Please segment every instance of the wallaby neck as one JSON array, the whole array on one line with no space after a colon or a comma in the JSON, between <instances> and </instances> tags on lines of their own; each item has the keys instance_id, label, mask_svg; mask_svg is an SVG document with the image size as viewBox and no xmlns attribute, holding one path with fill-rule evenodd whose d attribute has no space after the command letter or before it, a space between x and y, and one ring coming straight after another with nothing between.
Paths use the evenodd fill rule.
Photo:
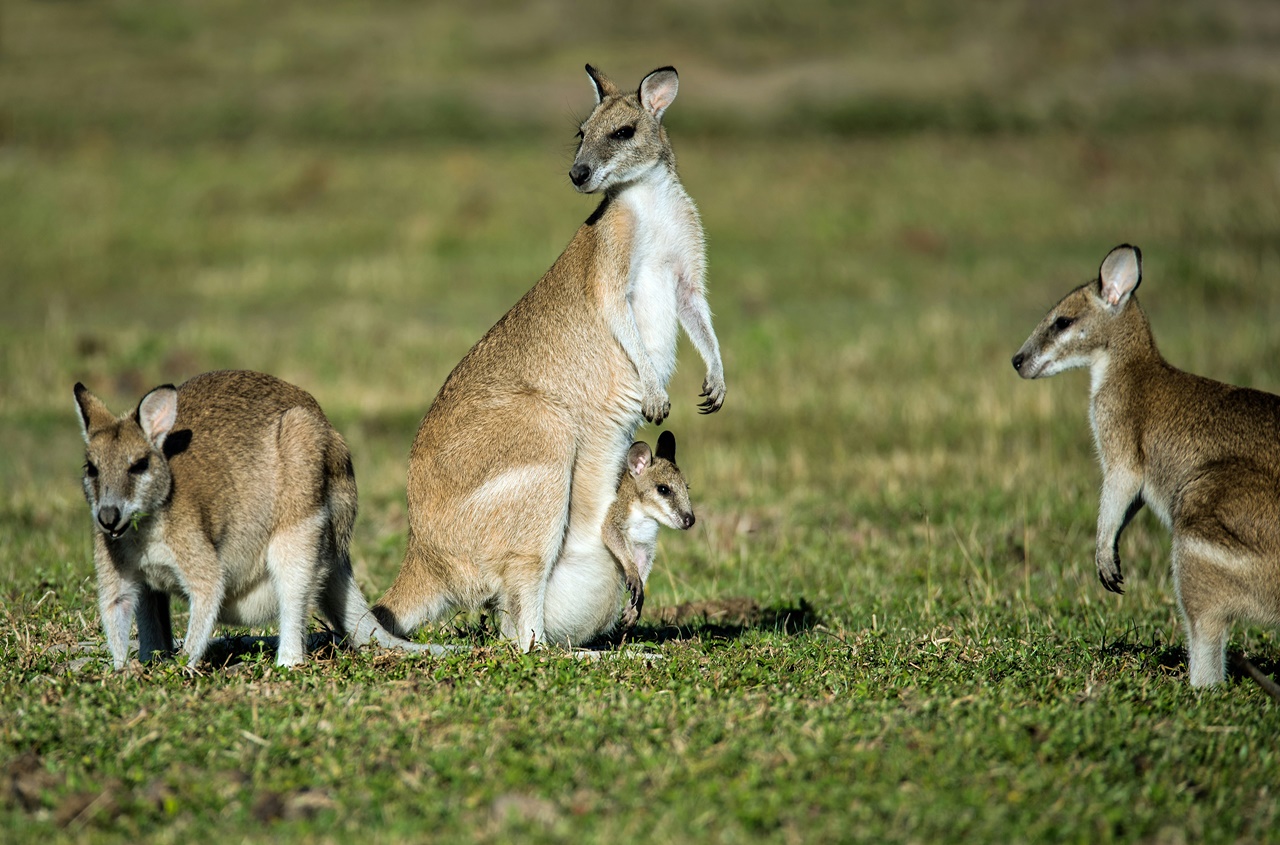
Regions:
<instances>
[{"instance_id":1,"label":"wallaby neck","mask_svg":"<svg viewBox=\"0 0 1280 845\"><path fill-rule=\"evenodd\" d=\"M1122 389L1128 373L1164 369L1166 365L1157 347L1147 319L1137 300L1133 299L1115 320L1105 346L1097 352L1090 367L1091 381L1091 395L1096 399L1100 393L1113 388Z\"/></svg>"},{"instance_id":2,"label":"wallaby neck","mask_svg":"<svg viewBox=\"0 0 1280 845\"><path fill-rule=\"evenodd\" d=\"M642 210L647 206L651 206L654 202L676 198L689 199L673 166L664 161L658 161L639 178L613 187L609 191L610 199L619 200L634 208Z\"/></svg>"}]
</instances>

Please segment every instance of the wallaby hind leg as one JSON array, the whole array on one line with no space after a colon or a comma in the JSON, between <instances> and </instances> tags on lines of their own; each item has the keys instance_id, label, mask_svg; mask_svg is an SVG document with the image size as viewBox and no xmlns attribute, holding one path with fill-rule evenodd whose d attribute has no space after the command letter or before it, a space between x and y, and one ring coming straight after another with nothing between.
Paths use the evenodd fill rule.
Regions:
<instances>
[{"instance_id":1,"label":"wallaby hind leg","mask_svg":"<svg viewBox=\"0 0 1280 845\"><path fill-rule=\"evenodd\" d=\"M1226 550L1193 536L1175 538L1173 553L1175 585L1187 635L1189 679L1192 686L1201 687L1221 683L1225 678L1226 648L1231 622L1229 608L1234 586L1229 575L1215 560L1229 554Z\"/></svg>"},{"instance_id":2,"label":"wallaby hind leg","mask_svg":"<svg viewBox=\"0 0 1280 845\"><path fill-rule=\"evenodd\" d=\"M504 605L501 609L501 633L504 638L514 641L523 652L528 652L536 645L545 642L544 618L545 578L525 577L508 580ZM509 570L514 566L519 567L532 575L542 573L548 568L540 559L511 561L508 565Z\"/></svg>"},{"instance_id":3,"label":"wallaby hind leg","mask_svg":"<svg viewBox=\"0 0 1280 845\"><path fill-rule=\"evenodd\" d=\"M277 666L293 666L302 663L306 653L306 629L310 611L315 602L323 574L322 565L322 532L327 529L325 513L318 512L310 518L277 531L269 542L267 552L267 566L279 603L279 625L280 639L277 657Z\"/></svg>"},{"instance_id":4,"label":"wallaby hind leg","mask_svg":"<svg viewBox=\"0 0 1280 845\"><path fill-rule=\"evenodd\" d=\"M529 475L539 482L529 488L522 514L528 519L527 525L540 527L539 533L531 535L521 552L512 554L505 563L503 579L505 594L501 630L504 637L514 641L525 653L545 641L545 607L548 585L554 565L561 555L570 520L572 475L558 471L555 465L545 465L542 472ZM562 445L566 465L572 466L572 444L565 441Z\"/></svg>"}]
</instances>

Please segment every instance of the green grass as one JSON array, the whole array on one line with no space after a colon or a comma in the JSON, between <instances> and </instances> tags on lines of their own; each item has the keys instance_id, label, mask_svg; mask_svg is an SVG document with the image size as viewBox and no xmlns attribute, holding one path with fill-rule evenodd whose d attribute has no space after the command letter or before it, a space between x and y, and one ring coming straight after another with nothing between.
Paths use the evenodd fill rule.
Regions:
<instances>
[{"instance_id":1,"label":"green grass","mask_svg":"<svg viewBox=\"0 0 1280 845\"><path fill-rule=\"evenodd\" d=\"M42 3L9 3L0 32L0 450L0 825L12 840L527 841L1259 841L1274 838L1277 708L1238 678L1207 692L1189 688L1163 528L1143 513L1122 541L1127 594L1105 593L1091 564L1098 478L1087 421L1087 376L1022 383L1008 361L1042 313L1124 240L1145 250L1143 304L1172 363L1225 380L1280 392L1280 199L1274 54L1280 23L1268 4L988 4L964 16L949 4L637 4L613 16L557 4L474 3L465 13L438 4ZM71 387L79 379L121 411L152 386L223 366L268 370L313 392L352 446L362 498L354 551L358 579L371 599L392 582L405 544L405 461L415 427L451 366L552 262L593 204L567 185L574 121L591 103L582 62L595 61L626 85L659 64L676 64L685 84L668 117L686 185L702 210L709 241L710 291L730 392L719 415L695 414L702 367L688 345L669 393L699 522L689 534L665 532L637 639L665 660L580 662L549 651L520 657L464 620L456 634L479 650L437 661L343 652L282 673L268 654L192 679L172 667L70 670L58 644L101 640ZM746 618L660 624L660 609L744 597L761 606ZM1280 662L1275 631L1238 625L1231 642L1274 673Z\"/></svg>"}]
</instances>

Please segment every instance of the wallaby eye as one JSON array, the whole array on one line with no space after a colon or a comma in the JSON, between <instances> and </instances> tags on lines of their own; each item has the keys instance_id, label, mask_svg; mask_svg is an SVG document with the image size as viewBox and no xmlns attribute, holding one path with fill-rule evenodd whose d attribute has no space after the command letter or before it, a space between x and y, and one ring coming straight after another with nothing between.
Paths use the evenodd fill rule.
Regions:
<instances>
[{"instance_id":1,"label":"wallaby eye","mask_svg":"<svg viewBox=\"0 0 1280 845\"><path fill-rule=\"evenodd\" d=\"M610 137L614 140L619 141L623 141L631 139L634 135L635 131L635 126L624 126L613 132Z\"/></svg>"},{"instance_id":2,"label":"wallaby eye","mask_svg":"<svg viewBox=\"0 0 1280 845\"><path fill-rule=\"evenodd\" d=\"M1073 318L1063 316L1058 318L1053 322L1052 327L1055 332L1061 332L1068 328L1076 321Z\"/></svg>"},{"instance_id":3,"label":"wallaby eye","mask_svg":"<svg viewBox=\"0 0 1280 845\"><path fill-rule=\"evenodd\" d=\"M670 496L671 492L670 488L664 484L659 484L656 488L657 492L662 496L666 497Z\"/></svg>"},{"instance_id":4,"label":"wallaby eye","mask_svg":"<svg viewBox=\"0 0 1280 845\"><path fill-rule=\"evenodd\" d=\"M90 478L96 478L99 474L99 469L91 462L86 461L84 468L86 476Z\"/></svg>"},{"instance_id":5,"label":"wallaby eye","mask_svg":"<svg viewBox=\"0 0 1280 845\"><path fill-rule=\"evenodd\" d=\"M129 473L136 475L144 473L149 469L149 457L145 456L133 463L129 468Z\"/></svg>"}]
</instances>

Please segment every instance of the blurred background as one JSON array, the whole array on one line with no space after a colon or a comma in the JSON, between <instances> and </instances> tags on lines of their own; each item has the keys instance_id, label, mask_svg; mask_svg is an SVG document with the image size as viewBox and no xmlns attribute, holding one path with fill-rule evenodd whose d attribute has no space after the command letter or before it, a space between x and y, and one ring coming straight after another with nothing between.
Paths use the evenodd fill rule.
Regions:
<instances>
[{"instance_id":1,"label":"blurred background","mask_svg":"<svg viewBox=\"0 0 1280 845\"><path fill-rule=\"evenodd\" d=\"M577 125L594 103L583 65L591 61L627 88L656 66L677 66L681 91L666 117L686 186L702 211L708 239L711 295L730 391L719 415L694 414L702 362L683 344L671 418L700 519L689 535L667 536L651 590L657 604L722 593L814 602L836 624L860 625L896 602L934 614L1019 587L1076 606L1100 600L1091 562L1096 486L1083 373L1024 384L1007 362L1045 310L1070 288L1091 278L1109 248L1127 240L1145 250L1143 298L1166 356L1177 365L1229 381L1280 390L1280 6L1264 0L1089 2L618 2L316 2L7 0L0 14L0 568L10 600L56 588L67 605L92 608L89 526L79 487L81 448L70 390L79 379L122 413L153 386L224 366L270 371L313 392L352 445L362 494L356 563L365 592L375 597L393 578L405 540L404 469L412 434L445 376L471 345L545 271L595 205L567 182ZM1125 540L1129 559L1157 583L1124 606L1177 633L1160 529L1144 517Z\"/></svg>"}]
</instances>

